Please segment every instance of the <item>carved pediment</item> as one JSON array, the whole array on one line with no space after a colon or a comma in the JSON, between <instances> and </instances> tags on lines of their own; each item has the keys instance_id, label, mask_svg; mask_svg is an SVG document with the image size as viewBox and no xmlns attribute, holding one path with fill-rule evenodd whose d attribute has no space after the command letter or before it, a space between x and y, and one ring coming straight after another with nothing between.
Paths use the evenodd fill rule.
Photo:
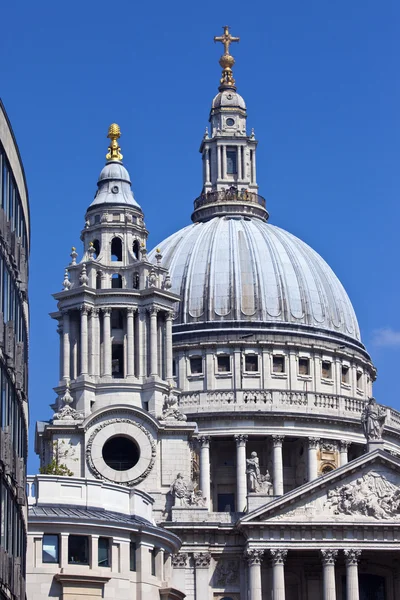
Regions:
<instances>
[{"instance_id":1,"label":"carved pediment","mask_svg":"<svg viewBox=\"0 0 400 600\"><path fill-rule=\"evenodd\" d=\"M400 517L400 461L383 451L376 451L357 459L323 477L307 483L245 516L241 521L243 523L280 521L312 523L333 522L376 522L377 520L398 521Z\"/></svg>"}]
</instances>

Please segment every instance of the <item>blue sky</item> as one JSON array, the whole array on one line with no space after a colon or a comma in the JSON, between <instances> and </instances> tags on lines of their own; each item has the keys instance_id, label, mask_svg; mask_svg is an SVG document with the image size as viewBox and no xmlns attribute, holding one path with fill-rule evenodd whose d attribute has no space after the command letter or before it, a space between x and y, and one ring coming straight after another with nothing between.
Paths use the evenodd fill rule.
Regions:
<instances>
[{"instance_id":1,"label":"blue sky","mask_svg":"<svg viewBox=\"0 0 400 600\"><path fill-rule=\"evenodd\" d=\"M400 5L396 0L335 0L290 0L217 3L209 0L193 3L179 1L139 3L125 0L113 3L97 0L57 2L26 0L2 5L0 93L16 134L28 179L32 221L32 246L30 276L31 321L30 374L31 445L30 472L38 468L33 451L34 421L49 418L58 374L58 343L55 324L47 315L56 307L51 295L60 289L71 246L79 248L85 210L92 200L107 147L106 132L111 121L121 124L121 146L136 196L144 211L150 233L149 248L189 222L193 200L201 191L201 158L198 150L220 75L218 61L222 47L212 42L226 22L242 41L234 46L236 82L248 105L248 123L258 138L258 182L270 212L270 222L287 229L307 242L326 259L347 289L359 319L363 339L379 371L374 393L380 402L400 408L398 366L400 358L399 261L400 122L399 41Z\"/></svg>"}]
</instances>

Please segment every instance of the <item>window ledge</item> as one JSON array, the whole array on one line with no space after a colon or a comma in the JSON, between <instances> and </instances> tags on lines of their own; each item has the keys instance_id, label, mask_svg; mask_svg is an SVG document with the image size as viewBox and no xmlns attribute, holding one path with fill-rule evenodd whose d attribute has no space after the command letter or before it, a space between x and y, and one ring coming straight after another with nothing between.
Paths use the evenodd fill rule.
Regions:
<instances>
[{"instance_id":1,"label":"window ledge","mask_svg":"<svg viewBox=\"0 0 400 600\"><path fill-rule=\"evenodd\" d=\"M321 376L321 383L328 385L333 386L334 381L332 380L334 379L322 378Z\"/></svg>"},{"instance_id":2,"label":"window ledge","mask_svg":"<svg viewBox=\"0 0 400 600\"><path fill-rule=\"evenodd\" d=\"M216 374L215 372L215 377L220 378L225 378L232 377L232 372L217 372Z\"/></svg>"},{"instance_id":3,"label":"window ledge","mask_svg":"<svg viewBox=\"0 0 400 600\"><path fill-rule=\"evenodd\" d=\"M243 371L242 375L245 377L260 377L261 374L260 371L253 371L255 372L249 371Z\"/></svg>"},{"instance_id":4,"label":"window ledge","mask_svg":"<svg viewBox=\"0 0 400 600\"><path fill-rule=\"evenodd\" d=\"M287 373L271 373L272 378L279 379L287 379Z\"/></svg>"},{"instance_id":5,"label":"window ledge","mask_svg":"<svg viewBox=\"0 0 400 600\"><path fill-rule=\"evenodd\" d=\"M345 383L346 382L341 382L341 387L348 390L351 390L351 384Z\"/></svg>"},{"instance_id":6,"label":"window ledge","mask_svg":"<svg viewBox=\"0 0 400 600\"><path fill-rule=\"evenodd\" d=\"M190 380L195 380L204 379L204 373L200 373L202 374L191 374L187 375L187 379Z\"/></svg>"},{"instance_id":7,"label":"window ledge","mask_svg":"<svg viewBox=\"0 0 400 600\"><path fill-rule=\"evenodd\" d=\"M310 375L298 374L298 379L305 381L312 381L312 376Z\"/></svg>"}]
</instances>

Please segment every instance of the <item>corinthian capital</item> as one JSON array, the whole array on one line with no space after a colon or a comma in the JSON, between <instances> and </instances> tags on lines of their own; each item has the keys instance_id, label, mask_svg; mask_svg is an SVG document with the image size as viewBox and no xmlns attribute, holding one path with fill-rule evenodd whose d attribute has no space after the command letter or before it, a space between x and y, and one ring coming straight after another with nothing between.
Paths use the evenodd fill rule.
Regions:
<instances>
[{"instance_id":1,"label":"corinthian capital","mask_svg":"<svg viewBox=\"0 0 400 600\"><path fill-rule=\"evenodd\" d=\"M261 565L262 559L263 559L264 551L263 549L253 549L251 548L245 551L245 558L249 566L257 565Z\"/></svg>"},{"instance_id":2,"label":"corinthian capital","mask_svg":"<svg viewBox=\"0 0 400 600\"><path fill-rule=\"evenodd\" d=\"M187 565L188 558L188 554L186 553L176 553L178 554L174 554L171 556L172 566L175 568L185 568Z\"/></svg>"},{"instance_id":3,"label":"corinthian capital","mask_svg":"<svg viewBox=\"0 0 400 600\"><path fill-rule=\"evenodd\" d=\"M320 438L315 437L312 437L308 438L308 444L309 448L314 449L316 449L318 446L320 442Z\"/></svg>"},{"instance_id":4,"label":"corinthian capital","mask_svg":"<svg viewBox=\"0 0 400 600\"><path fill-rule=\"evenodd\" d=\"M204 448L209 448L210 442L210 436L207 436L206 435L198 437L198 441L201 447Z\"/></svg>"},{"instance_id":5,"label":"corinthian capital","mask_svg":"<svg viewBox=\"0 0 400 600\"><path fill-rule=\"evenodd\" d=\"M322 549L321 552L322 561L324 565L334 565L338 554L338 550L326 549Z\"/></svg>"},{"instance_id":6,"label":"corinthian capital","mask_svg":"<svg viewBox=\"0 0 400 600\"><path fill-rule=\"evenodd\" d=\"M344 552L346 564L351 565L357 565L361 556L361 550L349 549L345 549Z\"/></svg>"},{"instance_id":7,"label":"corinthian capital","mask_svg":"<svg viewBox=\"0 0 400 600\"><path fill-rule=\"evenodd\" d=\"M237 446L244 446L246 443L248 439L248 435L238 434L234 436Z\"/></svg>"},{"instance_id":8,"label":"corinthian capital","mask_svg":"<svg viewBox=\"0 0 400 600\"><path fill-rule=\"evenodd\" d=\"M272 438L274 447L281 447L283 443L284 439L284 436L282 435L273 435Z\"/></svg>"},{"instance_id":9,"label":"corinthian capital","mask_svg":"<svg viewBox=\"0 0 400 600\"><path fill-rule=\"evenodd\" d=\"M271 549L270 551L272 558L273 565L274 564L278 564L283 565L285 561L287 554L287 549Z\"/></svg>"}]
</instances>

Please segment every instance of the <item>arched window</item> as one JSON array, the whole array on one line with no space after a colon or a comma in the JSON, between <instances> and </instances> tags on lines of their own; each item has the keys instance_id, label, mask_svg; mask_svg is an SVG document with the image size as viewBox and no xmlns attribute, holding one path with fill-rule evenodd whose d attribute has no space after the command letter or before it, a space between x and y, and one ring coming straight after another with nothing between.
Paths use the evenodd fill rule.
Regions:
<instances>
[{"instance_id":1,"label":"arched window","mask_svg":"<svg viewBox=\"0 0 400 600\"><path fill-rule=\"evenodd\" d=\"M99 240L95 239L94 241L93 239L93 246L95 251L93 257L95 259L97 259L100 253L100 244Z\"/></svg>"},{"instance_id":2,"label":"arched window","mask_svg":"<svg viewBox=\"0 0 400 600\"><path fill-rule=\"evenodd\" d=\"M134 257L138 260L139 259L139 255L140 249L139 242L140 241L136 240L133 242L133 246L132 248Z\"/></svg>"},{"instance_id":3,"label":"arched window","mask_svg":"<svg viewBox=\"0 0 400 600\"><path fill-rule=\"evenodd\" d=\"M96 274L96 289L101 289L101 286L102 274L99 270Z\"/></svg>"},{"instance_id":4,"label":"arched window","mask_svg":"<svg viewBox=\"0 0 400 600\"><path fill-rule=\"evenodd\" d=\"M122 241L120 238L116 237L112 239L111 246L111 260L114 261L122 261Z\"/></svg>"},{"instance_id":5,"label":"arched window","mask_svg":"<svg viewBox=\"0 0 400 600\"><path fill-rule=\"evenodd\" d=\"M117 288L122 288L122 276L119 274L113 274L112 277L112 288L116 289Z\"/></svg>"},{"instance_id":6,"label":"arched window","mask_svg":"<svg viewBox=\"0 0 400 600\"><path fill-rule=\"evenodd\" d=\"M139 273L137 272L136 271L133 275L133 283L132 285L133 289L139 289Z\"/></svg>"}]
</instances>

